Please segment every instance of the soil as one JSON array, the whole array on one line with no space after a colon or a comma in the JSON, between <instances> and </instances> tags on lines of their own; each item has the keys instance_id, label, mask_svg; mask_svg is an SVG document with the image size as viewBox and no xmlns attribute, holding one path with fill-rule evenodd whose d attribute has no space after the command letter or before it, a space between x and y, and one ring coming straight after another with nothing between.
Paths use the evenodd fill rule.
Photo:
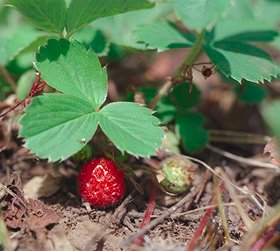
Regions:
<instances>
[{"instance_id":1,"label":"soil","mask_svg":"<svg viewBox=\"0 0 280 251\"><path fill-rule=\"evenodd\" d=\"M264 144L243 144L247 142L235 144L231 141L220 142L210 141L212 145L224 151L219 153L210 147L205 149L194 156L216 170L214 175L204 165L198 164L198 170L193 187L187 193L171 195L158 188L156 195L156 205L146 232L139 237L144 237L142 246L134 245L135 234L139 233L153 183L152 179L151 166L158 166L168 153L163 152L156 158L149 160L130 158L125 163L135 171L135 175L126 175L127 191L122 202L114 208L106 209L94 209L82 200L77 190L76 176L83 163L72 159L59 163L49 163L39 159L24 148L23 143L17 136L19 125L12 112L4 120L0 121L0 200L3 218L7 227L8 234L6 250L26 251L79 250L139 250L184 251L193 239L202 219L209 213L209 206L217 204L217 185L213 179L215 175L217 183L222 184L220 189L230 241L226 241L225 224L222 220L220 211L215 207L197 243L198 250L242 250L251 235L255 225L262 219L279 200L280 175L277 169L267 168L244 162L235 157L229 158L222 153L229 152L246 159L269 162L277 150L273 147L264 155ZM194 79L203 94L203 101L199 109L208 117L207 128L265 135L267 131L256 106L241 104L233 94L232 87L222 81L216 73L206 80L202 74L194 71ZM181 62L186 51L177 50L151 57L140 56L134 54L117 63L109 64L110 82L110 100L116 100L124 96L128 89L132 90L147 83L155 86L161 84ZM100 145L107 144L103 136L98 134L91 142L96 155L101 154ZM220 167L231 182L217 177L216 167ZM250 222L250 226L246 223L238 206L238 201ZM279 83L274 83L271 93L279 92ZM234 194L230 193L227 185L232 187L233 183L236 187ZM118 72L126 72L126 76L119 76ZM201 57L200 61L204 62L208 59Z\"/></svg>"}]
</instances>

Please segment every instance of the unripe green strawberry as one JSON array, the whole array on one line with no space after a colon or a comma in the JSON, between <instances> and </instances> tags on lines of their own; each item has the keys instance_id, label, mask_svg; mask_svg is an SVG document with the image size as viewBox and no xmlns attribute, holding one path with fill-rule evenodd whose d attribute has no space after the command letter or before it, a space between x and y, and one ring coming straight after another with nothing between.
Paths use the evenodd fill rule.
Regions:
<instances>
[{"instance_id":1,"label":"unripe green strawberry","mask_svg":"<svg viewBox=\"0 0 280 251\"><path fill-rule=\"evenodd\" d=\"M103 207L101 208L111 207L118 203L123 197L125 193L125 184L124 179L125 175L123 171L117 168L114 162L108 159L102 158L97 158L92 160L88 163L83 166L80 171L78 176L78 180L79 190L81 195L83 199L91 204L96 207Z\"/></svg>"},{"instance_id":2,"label":"unripe green strawberry","mask_svg":"<svg viewBox=\"0 0 280 251\"><path fill-rule=\"evenodd\" d=\"M167 158L164 162L163 160L163 162L161 171L164 176L164 177L160 182L160 184L164 190L171 193L176 194L188 191L192 186L197 172L197 167L194 163L187 159L179 157L173 157L175 156Z\"/></svg>"}]
</instances>

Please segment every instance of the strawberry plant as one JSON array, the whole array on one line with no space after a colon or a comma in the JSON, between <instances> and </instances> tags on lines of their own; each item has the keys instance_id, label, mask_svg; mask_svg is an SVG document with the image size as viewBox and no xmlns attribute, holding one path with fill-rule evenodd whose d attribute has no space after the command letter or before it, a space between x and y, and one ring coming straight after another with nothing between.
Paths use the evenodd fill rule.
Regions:
<instances>
[{"instance_id":1,"label":"strawberry plant","mask_svg":"<svg viewBox=\"0 0 280 251\"><path fill-rule=\"evenodd\" d=\"M36 70L41 74L42 78L55 92L35 97L26 109L21 121L22 127L19 134L24 138L26 147L40 157L54 161L66 159L81 150L91 139L99 127L121 152L127 152L136 156L148 157L154 154L161 144L164 134L158 123L166 124L180 139L185 150L191 154L204 147L209 140L208 131L204 128L205 118L197 109L200 101L200 91L194 86L193 69L199 71L206 78L218 73L235 87L236 96L245 103L256 104L265 99L266 93L259 84L267 82L278 76L280 68L258 44L273 42L277 38L276 21L264 15L259 19L248 2L244 0L228 1L206 1L176 0L168 2L130 1L75 1L35 1L11 0L7 1L38 29L28 26L19 28L24 32L13 31L6 36L10 38L2 42L4 50L2 63L31 51L40 45L34 65ZM131 102L120 102L105 104L108 89L106 68L102 67L96 55L108 55L121 46L125 46L141 50L157 50L158 52L182 48L190 49L183 63L164 85L161 90L148 88L142 89L147 105L157 112L153 115L150 109ZM273 9L272 4L260 1L253 7L261 13L264 8ZM203 52L211 59L207 64L199 66L196 61ZM19 38L17 43L11 43L16 33ZM127 30L122 29L128 23Z\"/></svg>"},{"instance_id":2,"label":"strawberry plant","mask_svg":"<svg viewBox=\"0 0 280 251\"><path fill-rule=\"evenodd\" d=\"M163 131L158 126L159 122L152 114L150 110L134 103L120 102L112 103L101 108L106 99L107 91L107 77L106 70L100 66L98 59L93 53L88 51L76 41L69 41L63 40L49 40L47 46L41 48L36 58L36 67L41 73L43 79L52 87L61 92L48 94L34 98L31 105L26 109L25 114L21 120L22 128L19 134L26 139L26 146L39 156L51 160L57 160L69 157L78 151L91 139L99 125L103 131L120 150L135 154L137 156L148 156L155 153L155 151L161 144L161 140L163 136ZM40 142L47 140L47 144L43 146ZM63 138L67 139L68 143L65 145ZM131 141L126 139L132 137Z\"/></svg>"},{"instance_id":3,"label":"strawberry plant","mask_svg":"<svg viewBox=\"0 0 280 251\"><path fill-rule=\"evenodd\" d=\"M101 108L106 99L107 91L107 76L106 69L102 68L96 55L74 40L56 39L49 39L46 46L42 46L37 54L35 66L49 86L60 92L48 94L34 98L31 105L27 108L21 120L22 128L19 135L26 139L26 147L39 156L53 161L66 159L80 150L93 136L98 126L122 152L126 151L137 156L148 156L154 154L156 149L160 147L163 136L163 131L158 125L158 120L152 115L152 111L137 104L124 102L118 102L110 104ZM24 1L10 1L10 3L32 22L36 27L62 35L65 26L67 31L67 37L93 20L101 17L139 8L149 7L153 6L145 1L125 1L118 1L112 6L108 0L100 5L93 1L85 1L86 9L82 12L77 12L77 1L72 1L68 10L64 1L54 2L49 2L45 5L38 1L31 1L26 4ZM37 12L47 14L39 17ZM48 13L52 13L51 18L48 18ZM39 142L45 141L44 146ZM68 143L63 142L67 138Z\"/></svg>"}]
</instances>

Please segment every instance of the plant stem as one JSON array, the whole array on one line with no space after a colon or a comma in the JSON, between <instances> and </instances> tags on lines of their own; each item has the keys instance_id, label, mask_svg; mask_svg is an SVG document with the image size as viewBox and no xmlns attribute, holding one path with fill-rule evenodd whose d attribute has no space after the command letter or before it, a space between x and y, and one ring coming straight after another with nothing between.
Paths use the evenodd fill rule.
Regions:
<instances>
[{"instance_id":1,"label":"plant stem","mask_svg":"<svg viewBox=\"0 0 280 251\"><path fill-rule=\"evenodd\" d=\"M169 91L172 87L174 83L173 83L172 79L180 76L182 72L192 65L195 61L199 55L201 51L201 46L203 42L206 30L204 28L199 35L198 35L192 48L188 55L182 64L172 77L166 81L157 94L152 101L149 106L150 109L154 109L159 101L160 101L165 94L169 92Z\"/></svg>"},{"instance_id":2,"label":"plant stem","mask_svg":"<svg viewBox=\"0 0 280 251\"><path fill-rule=\"evenodd\" d=\"M195 41L194 45L191 50L190 52L181 66L176 72L176 76L179 76L182 71L182 70L186 69L186 68L194 63L199 55L201 51L201 46L204 40L204 38L206 31L204 28L199 35L197 37Z\"/></svg>"},{"instance_id":3,"label":"plant stem","mask_svg":"<svg viewBox=\"0 0 280 251\"><path fill-rule=\"evenodd\" d=\"M271 139L271 137L266 135L262 135L250 133L233 131L221 130L209 129L210 137L210 141L213 142L233 143L240 144L267 144Z\"/></svg>"},{"instance_id":4,"label":"plant stem","mask_svg":"<svg viewBox=\"0 0 280 251\"><path fill-rule=\"evenodd\" d=\"M212 145L208 144L205 147L211 151L216 153L225 157L250 166L266 168L270 168L275 170L275 172L279 172L279 168L278 166L271 163L269 163L257 160L258 159L246 158L242 157L231 153L223 150Z\"/></svg>"},{"instance_id":5,"label":"plant stem","mask_svg":"<svg viewBox=\"0 0 280 251\"><path fill-rule=\"evenodd\" d=\"M237 195L235 190L226 174L222 169L218 167L216 170L222 177L224 181L225 187L227 190L238 211L240 216L244 223L247 228L253 227L252 226L253 222L252 221L246 213Z\"/></svg>"},{"instance_id":6,"label":"plant stem","mask_svg":"<svg viewBox=\"0 0 280 251\"><path fill-rule=\"evenodd\" d=\"M223 226L226 243L226 245L228 245L230 241L230 236L227 222L227 218L225 213L225 209L222 196L222 193L218 183L217 178L216 176L213 176L214 186L216 193L216 199L220 216L222 222L222 226Z\"/></svg>"},{"instance_id":7,"label":"plant stem","mask_svg":"<svg viewBox=\"0 0 280 251\"><path fill-rule=\"evenodd\" d=\"M169 78L169 81L168 79L160 89L157 94L154 98L149 105L149 108L153 110L155 108L157 104L163 97L171 88L173 85L172 81Z\"/></svg>"},{"instance_id":8,"label":"plant stem","mask_svg":"<svg viewBox=\"0 0 280 251\"><path fill-rule=\"evenodd\" d=\"M195 231L191 240L186 249L186 251L193 251L195 248L197 244L197 243L201 236L204 229L212 216L215 209L215 207L212 207L207 209L204 215ZM210 205L212 206L216 204L216 197L214 196L211 201ZM223 184L223 183L219 185L219 188L221 188L223 194L224 189Z\"/></svg>"},{"instance_id":9,"label":"plant stem","mask_svg":"<svg viewBox=\"0 0 280 251\"><path fill-rule=\"evenodd\" d=\"M278 231L274 228L273 228L269 230L253 245L253 246L250 251L257 251L262 249L265 245L277 232Z\"/></svg>"},{"instance_id":10,"label":"plant stem","mask_svg":"<svg viewBox=\"0 0 280 251\"><path fill-rule=\"evenodd\" d=\"M153 183L151 190L150 197L146 211L144 215L143 220L140 226L141 230L142 229L150 223L151 217L153 212L155 208L156 202L155 202L157 187L155 183ZM134 241L134 244L138 246L142 245L143 241L144 240L142 236L140 237Z\"/></svg>"}]
</instances>

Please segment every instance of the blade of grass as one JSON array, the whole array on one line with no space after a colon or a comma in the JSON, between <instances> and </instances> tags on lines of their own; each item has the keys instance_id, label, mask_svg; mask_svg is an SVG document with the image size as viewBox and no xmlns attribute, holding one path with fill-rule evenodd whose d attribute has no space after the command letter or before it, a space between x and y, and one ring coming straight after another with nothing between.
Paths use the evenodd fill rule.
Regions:
<instances>
[{"instance_id":1,"label":"blade of grass","mask_svg":"<svg viewBox=\"0 0 280 251\"><path fill-rule=\"evenodd\" d=\"M235 191L233 186L232 186L230 181L224 171L219 167L217 167L216 172L218 172L222 177L225 183L225 186L231 197L231 198L235 204L236 207L239 212L240 216L242 219L247 228L249 228L252 226L253 222L248 216L245 212L241 203Z\"/></svg>"},{"instance_id":2,"label":"blade of grass","mask_svg":"<svg viewBox=\"0 0 280 251\"><path fill-rule=\"evenodd\" d=\"M225 213L225 208L222 199L222 193L220 187L219 188L218 182L216 176L213 176L213 178L216 194L216 199L218 207L218 210L222 221L222 225L223 227L226 240L226 246L230 241L230 234L229 234L227 221Z\"/></svg>"},{"instance_id":3,"label":"blade of grass","mask_svg":"<svg viewBox=\"0 0 280 251\"><path fill-rule=\"evenodd\" d=\"M241 157L234 154L230 153L208 144L206 147L207 148L211 151L212 151L227 158L234 160L238 162L243 163L249 166L259 167L266 168L270 168L276 170L274 171L279 173L280 171L279 167L273 164L260 161L253 159Z\"/></svg>"}]
</instances>

